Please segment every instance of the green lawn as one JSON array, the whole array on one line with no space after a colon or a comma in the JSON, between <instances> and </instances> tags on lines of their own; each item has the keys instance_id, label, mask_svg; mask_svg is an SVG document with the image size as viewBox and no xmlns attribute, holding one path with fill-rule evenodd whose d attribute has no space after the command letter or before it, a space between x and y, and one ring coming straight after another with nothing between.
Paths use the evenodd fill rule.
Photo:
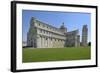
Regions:
<instances>
[{"instance_id":1,"label":"green lawn","mask_svg":"<svg viewBox=\"0 0 100 73\"><path fill-rule=\"evenodd\" d=\"M77 48L73 47L70 47L66 48L40 48L42 49L36 48L35 49L29 48L23 48L23 54L22 52L23 56L22 54L23 58L23 62L25 63L30 62L36 62L51 61L55 61L70 60L79 60L90 59L91 57L90 47L79 47Z\"/></svg>"}]
</instances>

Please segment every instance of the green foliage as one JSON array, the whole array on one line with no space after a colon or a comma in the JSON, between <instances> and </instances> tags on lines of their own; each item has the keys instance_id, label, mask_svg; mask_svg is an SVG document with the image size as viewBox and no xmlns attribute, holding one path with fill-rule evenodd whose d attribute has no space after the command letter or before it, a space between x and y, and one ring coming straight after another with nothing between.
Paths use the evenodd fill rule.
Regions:
<instances>
[{"instance_id":1,"label":"green foliage","mask_svg":"<svg viewBox=\"0 0 100 73\"><path fill-rule=\"evenodd\" d=\"M90 43L89 41L88 46L91 46L91 42Z\"/></svg>"},{"instance_id":2,"label":"green foliage","mask_svg":"<svg viewBox=\"0 0 100 73\"><path fill-rule=\"evenodd\" d=\"M77 48L73 47L72 48L68 47L69 48L34 48L36 49L28 48L23 48L23 62L26 62L24 63L29 62L35 62L50 61L55 61L70 60L79 60L90 59L91 57L90 47L81 47Z\"/></svg>"}]
</instances>

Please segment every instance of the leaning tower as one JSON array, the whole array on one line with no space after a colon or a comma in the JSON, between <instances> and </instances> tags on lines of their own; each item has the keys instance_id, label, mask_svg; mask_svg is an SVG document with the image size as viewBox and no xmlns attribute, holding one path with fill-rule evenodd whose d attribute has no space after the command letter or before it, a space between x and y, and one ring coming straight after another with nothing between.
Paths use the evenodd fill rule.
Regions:
<instances>
[{"instance_id":1,"label":"leaning tower","mask_svg":"<svg viewBox=\"0 0 100 73\"><path fill-rule=\"evenodd\" d=\"M83 25L82 34L82 46L87 46L88 34L88 30L87 25Z\"/></svg>"}]
</instances>

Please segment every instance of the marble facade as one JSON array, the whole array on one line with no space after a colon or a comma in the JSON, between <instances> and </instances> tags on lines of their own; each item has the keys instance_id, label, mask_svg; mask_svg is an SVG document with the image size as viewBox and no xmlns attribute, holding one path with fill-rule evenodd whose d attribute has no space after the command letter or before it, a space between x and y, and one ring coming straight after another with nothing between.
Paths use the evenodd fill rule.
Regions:
<instances>
[{"instance_id":1,"label":"marble facade","mask_svg":"<svg viewBox=\"0 0 100 73\"><path fill-rule=\"evenodd\" d=\"M68 32L66 27L64 26L64 22L60 28L58 28L53 26L40 21L37 19L33 17L32 17L30 22L30 26L29 30L27 34L27 46L33 47L36 48L54 48L69 47L79 47L80 45L80 38L79 31L77 30L72 31Z\"/></svg>"}]
</instances>

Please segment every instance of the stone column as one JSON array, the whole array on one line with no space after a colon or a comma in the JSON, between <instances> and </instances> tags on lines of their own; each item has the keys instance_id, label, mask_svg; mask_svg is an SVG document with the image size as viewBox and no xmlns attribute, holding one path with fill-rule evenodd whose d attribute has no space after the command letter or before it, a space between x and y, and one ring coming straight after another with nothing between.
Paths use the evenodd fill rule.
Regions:
<instances>
[{"instance_id":1,"label":"stone column","mask_svg":"<svg viewBox=\"0 0 100 73\"><path fill-rule=\"evenodd\" d=\"M50 47L49 40L49 36L48 39L48 48L50 48L49 45Z\"/></svg>"},{"instance_id":2,"label":"stone column","mask_svg":"<svg viewBox=\"0 0 100 73\"><path fill-rule=\"evenodd\" d=\"M45 39L45 47L46 49L48 45L47 40L47 36Z\"/></svg>"},{"instance_id":3,"label":"stone column","mask_svg":"<svg viewBox=\"0 0 100 73\"><path fill-rule=\"evenodd\" d=\"M52 49L53 47L53 43L52 45L53 39L51 37L50 46Z\"/></svg>"},{"instance_id":4,"label":"stone column","mask_svg":"<svg viewBox=\"0 0 100 73\"><path fill-rule=\"evenodd\" d=\"M51 48L51 38L49 38L49 48Z\"/></svg>"},{"instance_id":5,"label":"stone column","mask_svg":"<svg viewBox=\"0 0 100 73\"><path fill-rule=\"evenodd\" d=\"M42 46L42 42L41 44L42 39L41 41L42 37L40 35L40 49Z\"/></svg>"},{"instance_id":6,"label":"stone column","mask_svg":"<svg viewBox=\"0 0 100 73\"><path fill-rule=\"evenodd\" d=\"M44 37L44 48L46 48L46 37Z\"/></svg>"},{"instance_id":7,"label":"stone column","mask_svg":"<svg viewBox=\"0 0 100 73\"><path fill-rule=\"evenodd\" d=\"M38 35L36 41L37 39L37 48L39 48L39 37Z\"/></svg>"},{"instance_id":8,"label":"stone column","mask_svg":"<svg viewBox=\"0 0 100 73\"><path fill-rule=\"evenodd\" d=\"M80 35L78 35L77 38L77 47L81 46L80 45Z\"/></svg>"},{"instance_id":9,"label":"stone column","mask_svg":"<svg viewBox=\"0 0 100 73\"><path fill-rule=\"evenodd\" d=\"M45 36L43 39L43 48L45 48Z\"/></svg>"},{"instance_id":10,"label":"stone column","mask_svg":"<svg viewBox=\"0 0 100 73\"><path fill-rule=\"evenodd\" d=\"M42 37L42 48L44 48L44 37Z\"/></svg>"},{"instance_id":11,"label":"stone column","mask_svg":"<svg viewBox=\"0 0 100 73\"><path fill-rule=\"evenodd\" d=\"M41 48L43 48L43 44L42 41L43 43L42 37L41 35Z\"/></svg>"},{"instance_id":12,"label":"stone column","mask_svg":"<svg viewBox=\"0 0 100 73\"><path fill-rule=\"evenodd\" d=\"M41 48L41 38L38 34L37 39L37 48Z\"/></svg>"},{"instance_id":13,"label":"stone column","mask_svg":"<svg viewBox=\"0 0 100 73\"><path fill-rule=\"evenodd\" d=\"M77 36L75 36L75 46L76 48L78 43L77 42Z\"/></svg>"}]
</instances>

